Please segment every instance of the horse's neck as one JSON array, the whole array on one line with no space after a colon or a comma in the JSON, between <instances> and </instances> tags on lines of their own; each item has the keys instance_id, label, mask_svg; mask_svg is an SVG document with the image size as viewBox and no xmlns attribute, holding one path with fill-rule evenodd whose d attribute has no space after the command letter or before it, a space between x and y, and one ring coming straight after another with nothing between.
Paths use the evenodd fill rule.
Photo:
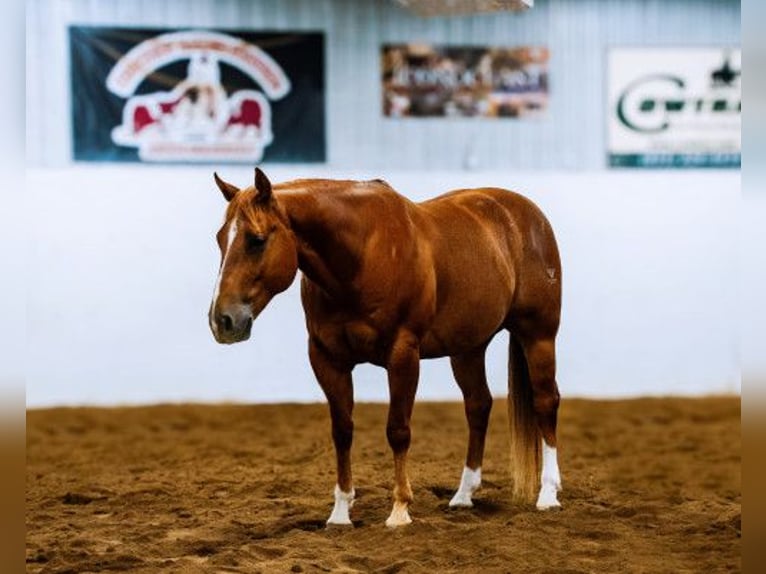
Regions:
<instances>
[{"instance_id":1,"label":"horse's neck","mask_svg":"<svg viewBox=\"0 0 766 574\"><path fill-rule=\"evenodd\" d=\"M321 189L308 184L300 188L288 188L276 191L277 199L284 210L297 240L299 267L306 277L333 295L347 295L361 257L364 229L359 225L354 213L345 204L342 195L323 193Z\"/></svg>"}]
</instances>

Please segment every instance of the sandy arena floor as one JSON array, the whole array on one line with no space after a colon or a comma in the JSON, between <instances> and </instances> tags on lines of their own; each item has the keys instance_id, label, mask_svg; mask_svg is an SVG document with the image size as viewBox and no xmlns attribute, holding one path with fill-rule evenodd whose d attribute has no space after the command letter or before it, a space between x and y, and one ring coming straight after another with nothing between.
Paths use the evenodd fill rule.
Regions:
<instances>
[{"instance_id":1,"label":"sandy arena floor","mask_svg":"<svg viewBox=\"0 0 766 574\"><path fill-rule=\"evenodd\" d=\"M609 402L563 400L560 418L560 463L563 481L562 512L543 512L510 503L505 402L495 401L483 473L485 481L472 510L449 510L447 504L459 481L467 435L461 403L416 403L410 469L415 498L412 525L392 532L383 525L390 509L392 462L385 438L385 405L357 404L353 465L358 498L352 513L355 529L324 529L332 504L334 457L329 430L329 418L324 405L215 406L193 405L137 408L29 410L27 417L27 572L80 574L88 572L376 572L394 573L495 572L569 574L592 572L701 573L741 571L741 446L739 397L702 399L664 399Z\"/></svg>"}]
</instances>

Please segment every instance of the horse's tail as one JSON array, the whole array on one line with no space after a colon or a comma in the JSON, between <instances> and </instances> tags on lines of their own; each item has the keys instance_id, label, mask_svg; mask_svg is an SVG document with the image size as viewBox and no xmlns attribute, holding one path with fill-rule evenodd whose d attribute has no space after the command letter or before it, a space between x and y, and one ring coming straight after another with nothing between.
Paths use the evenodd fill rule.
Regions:
<instances>
[{"instance_id":1,"label":"horse's tail","mask_svg":"<svg viewBox=\"0 0 766 574\"><path fill-rule=\"evenodd\" d=\"M511 333L509 344L508 416L511 439L511 473L513 481L513 496L516 501L523 502L533 501L538 485L538 472L541 436L534 411L533 400L533 392L529 375L527 361L521 344Z\"/></svg>"}]
</instances>

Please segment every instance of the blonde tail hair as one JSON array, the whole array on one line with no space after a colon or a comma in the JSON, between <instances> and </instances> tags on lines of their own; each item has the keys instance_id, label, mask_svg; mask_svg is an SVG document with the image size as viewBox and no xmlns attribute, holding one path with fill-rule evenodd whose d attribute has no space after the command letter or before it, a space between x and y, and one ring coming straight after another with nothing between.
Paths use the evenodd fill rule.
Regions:
<instances>
[{"instance_id":1,"label":"blonde tail hair","mask_svg":"<svg viewBox=\"0 0 766 574\"><path fill-rule=\"evenodd\" d=\"M533 502L539 485L538 471L540 460L540 448L541 436L534 410L532 388L529 375L527 361L522 347L518 340L511 334L509 344L508 416L511 439L510 455L511 461L511 474L513 482L513 497L515 502Z\"/></svg>"}]
</instances>

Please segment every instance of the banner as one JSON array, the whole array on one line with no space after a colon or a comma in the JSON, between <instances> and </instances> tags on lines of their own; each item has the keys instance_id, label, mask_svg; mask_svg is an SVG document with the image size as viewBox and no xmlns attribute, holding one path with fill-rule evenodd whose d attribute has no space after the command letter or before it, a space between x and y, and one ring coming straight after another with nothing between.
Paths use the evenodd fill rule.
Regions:
<instances>
[{"instance_id":1,"label":"banner","mask_svg":"<svg viewBox=\"0 0 766 574\"><path fill-rule=\"evenodd\" d=\"M322 33L257 33L236 31L137 29L70 26L69 30L72 92L73 155L75 160L96 161L193 162L325 162L324 75L324 39Z\"/></svg>"},{"instance_id":2,"label":"banner","mask_svg":"<svg viewBox=\"0 0 766 574\"><path fill-rule=\"evenodd\" d=\"M548 49L543 47L519 47L505 48L483 47L462 47L408 44L404 45L386 45L382 47L383 113L389 117L473 117L496 118L527 118L545 115L548 104Z\"/></svg>"},{"instance_id":3,"label":"banner","mask_svg":"<svg viewBox=\"0 0 766 574\"><path fill-rule=\"evenodd\" d=\"M610 166L658 168L671 167L739 167L741 163L741 50L732 48L618 48L610 50L608 62L608 159Z\"/></svg>"}]
</instances>

